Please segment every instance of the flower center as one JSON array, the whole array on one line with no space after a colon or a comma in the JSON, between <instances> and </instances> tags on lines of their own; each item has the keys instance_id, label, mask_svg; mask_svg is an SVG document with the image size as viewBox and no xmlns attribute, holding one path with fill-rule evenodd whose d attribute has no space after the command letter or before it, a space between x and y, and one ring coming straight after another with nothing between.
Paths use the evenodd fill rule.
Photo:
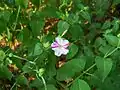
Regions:
<instances>
[{"instance_id":1,"label":"flower center","mask_svg":"<svg viewBox=\"0 0 120 90\"><path fill-rule=\"evenodd\" d=\"M62 48L63 46L59 44L59 46L57 47Z\"/></svg>"}]
</instances>

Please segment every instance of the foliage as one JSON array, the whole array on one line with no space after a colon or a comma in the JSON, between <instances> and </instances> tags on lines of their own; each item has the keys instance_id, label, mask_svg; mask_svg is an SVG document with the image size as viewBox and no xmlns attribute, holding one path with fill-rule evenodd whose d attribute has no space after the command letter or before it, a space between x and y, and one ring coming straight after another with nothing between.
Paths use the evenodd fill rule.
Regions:
<instances>
[{"instance_id":1,"label":"foliage","mask_svg":"<svg viewBox=\"0 0 120 90\"><path fill-rule=\"evenodd\" d=\"M0 90L61 90L120 90L120 49L119 51L120 45L120 22L119 18L120 14L120 0L1 0L0 7ZM67 39L70 43L69 48L69 52L67 55L63 55L59 57L55 56L51 48L51 45L57 36Z\"/></svg>"}]
</instances>

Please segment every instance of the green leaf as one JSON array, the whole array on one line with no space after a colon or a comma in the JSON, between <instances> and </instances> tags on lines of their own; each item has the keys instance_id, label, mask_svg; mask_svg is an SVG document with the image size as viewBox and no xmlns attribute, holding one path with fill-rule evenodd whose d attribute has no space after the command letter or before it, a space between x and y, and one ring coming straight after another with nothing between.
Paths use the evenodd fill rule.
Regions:
<instances>
[{"instance_id":1,"label":"green leaf","mask_svg":"<svg viewBox=\"0 0 120 90\"><path fill-rule=\"evenodd\" d=\"M113 66L112 61L110 58L105 58L107 59L100 57L97 56L95 60L98 70L100 77L102 80L103 81L104 81L106 77L107 77L110 72L112 68L112 64Z\"/></svg>"},{"instance_id":2,"label":"green leaf","mask_svg":"<svg viewBox=\"0 0 120 90\"><path fill-rule=\"evenodd\" d=\"M19 32L19 33L17 37L17 39L21 42L23 42L23 31Z\"/></svg>"},{"instance_id":3,"label":"green leaf","mask_svg":"<svg viewBox=\"0 0 120 90\"><path fill-rule=\"evenodd\" d=\"M48 62L47 66L46 67L46 72L49 77L52 77L56 75L56 66L55 68L56 63L56 59L55 55L50 52L48 56L49 61ZM52 63L51 64L51 62L52 62Z\"/></svg>"},{"instance_id":4,"label":"green leaf","mask_svg":"<svg viewBox=\"0 0 120 90\"><path fill-rule=\"evenodd\" d=\"M64 34L62 33L66 31L69 29L69 24L67 22L60 20L58 23L57 28L58 26L58 34L60 35Z\"/></svg>"},{"instance_id":5,"label":"green leaf","mask_svg":"<svg viewBox=\"0 0 120 90\"><path fill-rule=\"evenodd\" d=\"M111 25L111 22L109 21L105 21L105 22L102 27L102 29L109 29Z\"/></svg>"},{"instance_id":6,"label":"green leaf","mask_svg":"<svg viewBox=\"0 0 120 90\"><path fill-rule=\"evenodd\" d=\"M47 85L47 90L57 90L57 89L54 85L50 84ZM43 90L45 90L44 88Z\"/></svg>"},{"instance_id":7,"label":"green leaf","mask_svg":"<svg viewBox=\"0 0 120 90\"><path fill-rule=\"evenodd\" d=\"M67 59L71 59L72 58L77 54L78 50L78 46L76 46L76 45L72 43L69 48L69 53L67 55Z\"/></svg>"},{"instance_id":8,"label":"green leaf","mask_svg":"<svg viewBox=\"0 0 120 90\"><path fill-rule=\"evenodd\" d=\"M70 13L67 19L67 20L72 26L74 23L78 23L79 21L79 15L75 14L72 13L71 15Z\"/></svg>"},{"instance_id":9,"label":"green leaf","mask_svg":"<svg viewBox=\"0 0 120 90\"><path fill-rule=\"evenodd\" d=\"M5 51L0 50L0 62L3 61L6 56L4 52Z\"/></svg>"},{"instance_id":10,"label":"green leaf","mask_svg":"<svg viewBox=\"0 0 120 90\"><path fill-rule=\"evenodd\" d=\"M41 14L46 17L52 18L55 17L53 18L58 18L59 17L56 12L57 12L57 9L53 7L55 6L53 4L52 7L48 6L43 10Z\"/></svg>"},{"instance_id":11,"label":"green leaf","mask_svg":"<svg viewBox=\"0 0 120 90\"><path fill-rule=\"evenodd\" d=\"M31 32L27 29L23 29L23 42L24 44L29 46L30 38Z\"/></svg>"},{"instance_id":12,"label":"green leaf","mask_svg":"<svg viewBox=\"0 0 120 90\"><path fill-rule=\"evenodd\" d=\"M35 36L41 35L40 34L40 33L43 28L45 24L44 20L33 20L31 21L30 22L30 26L34 35Z\"/></svg>"},{"instance_id":13,"label":"green leaf","mask_svg":"<svg viewBox=\"0 0 120 90\"><path fill-rule=\"evenodd\" d=\"M34 65L29 62L25 63L25 64L22 69L24 73L29 73L33 71L35 67Z\"/></svg>"},{"instance_id":14,"label":"green leaf","mask_svg":"<svg viewBox=\"0 0 120 90\"><path fill-rule=\"evenodd\" d=\"M102 1L104 0L94 0L95 2L95 6L94 4L95 10L96 14L97 12L97 17L100 18L104 17L105 15L106 10L109 9L110 2L107 0Z\"/></svg>"},{"instance_id":15,"label":"green leaf","mask_svg":"<svg viewBox=\"0 0 120 90\"><path fill-rule=\"evenodd\" d=\"M113 0L113 4L117 5L118 3L119 5L120 1L118 0Z\"/></svg>"},{"instance_id":16,"label":"green leaf","mask_svg":"<svg viewBox=\"0 0 120 90\"><path fill-rule=\"evenodd\" d=\"M69 30L70 33L73 40L78 40L79 39L84 35L83 30L79 24L75 24L71 26Z\"/></svg>"},{"instance_id":17,"label":"green leaf","mask_svg":"<svg viewBox=\"0 0 120 90\"><path fill-rule=\"evenodd\" d=\"M34 50L33 56L34 55L40 55L43 51L41 43L36 43Z\"/></svg>"},{"instance_id":18,"label":"green leaf","mask_svg":"<svg viewBox=\"0 0 120 90\"><path fill-rule=\"evenodd\" d=\"M84 9L84 5L82 4L80 0L75 0L77 1L74 1L76 6L79 10L83 10Z\"/></svg>"},{"instance_id":19,"label":"green leaf","mask_svg":"<svg viewBox=\"0 0 120 90\"><path fill-rule=\"evenodd\" d=\"M105 35L105 37L109 44L113 46L117 46L119 41L117 37L112 35Z\"/></svg>"},{"instance_id":20,"label":"green leaf","mask_svg":"<svg viewBox=\"0 0 120 90\"><path fill-rule=\"evenodd\" d=\"M51 68L53 69L54 66L55 65L51 66L51 68L50 69L48 64L54 64L55 62L52 63L49 63L49 61L51 62L51 58L50 57L48 58L48 54L47 51L44 51L41 55L38 56L37 60L35 62L38 67L44 67L46 65L46 68L48 67L49 69L47 69L49 74L49 69L51 70ZM52 71L50 73L54 74L53 73L55 73L54 70ZM45 60L47 60L48 59L48 62L47 63L45 63ZM49 58L50 58L50 61ZM51 54L52 54L52 53ZM56 60L56 59L55 60ZM47 65L46 64L47 64Z\"/></svg>"},{"instance_id":21,"label":"green leaf","mask_svg":"<svg viewBox=\"0 0 120 90\"><path fill-rule=\"evenodd\" d=\"M113 25L113 29L112 27L113 32L115 32L119 30L119 22L117 21L115 21Z\"/></svg>"},{"instance_id":22,"label":"green leaf","mask_svg":"<svg viewBox=\"0 0 120 90\"><path fill-rule=\"evenodd\" d=\"M112 45L107 45L105 46L101 46L99 49L99 51L105 55L105 54L114 50L116 48L111 46Z\"/></svg>"},{"instance_id":23,"label":"green leaf","mask_svg":"<svg viewBox=\"0 0 120 90\"><path fill-rule=\"evenodd\" d=\"M25 8L27 8L29 0L15 0L16 5L19 6L19 5Z\"/></svg>"},{"instance_id":24,"label":"green leaf","mask_svg":"<svg viewBox=\"0 0 120 90\"><path fill-rule=\"evenodd\" d=\"M40 2L40 0L31 0L31 1L34 5L39 6Z\"/></svg>"},{"instance_id":25,"label":"green leaf","mask_svg":"<svg viewBox=\"0 0 120 90\"><path fill-rule=\"evenodd\" d=\"M57 70L57 78L56 76L57 80L58 80L62 81L70 78L74 76L76 72L79 72L84 69L86 62L85 58L84 57L80 57L80 58L73 59L65 63L62 67Z\"/></svg>"},{"instance_id":26,"label":"green leaf","mask_svg":"<svg viewBox=\"0 0 120 90\"><path fill-rule=\"evenodd\" d=\"M8 66L2 66L1 64L0 69L0 78L3 78L11 80L12 76L12 74L7 67Z\"/></svg>"},{"instance_id":27,"label":"green leaf","mask_svg":"<svg viewBox=\"0 0 120 90\"><path fill-rule=\"evenodd\" d=\"M77 79L79 80L77 80L71 85L70 90L91 90L89 85L87 84L88 83L83 80Z\"/></svg>"},{"instance_id":28,"label":"green leaf","mask_svg":"<svg viewBox=\"0 0 120 90\"><path fill-rule=\"evenodd\" d=\"M20 75L19 77L18 75L16 82L17 80L17 84L22 85L27 85L28 83L28 81L26 77L22 75Z\"/></svg>"},{"instance_id":29,"label":"green leaf","mask_svg":"<svg viewBox=\"0 0 120 90\"><path fill-rule=\"evenodd\" d=\"M29 56L36 56L42 54L43 51L42 44L38 42L39 43L37 43L33 46L35 47L31 49L33 50L31 50Z\"/></svg>"},{"instance_id":30,"label":"green leaf","mask_svg":"<svg viewBox=\"0 0 120 90\"><path fill-rule=\"evenodd\" d=\"M80 14L84 19L88 20L89 23L91 23L91 18L89 13L85 11L81 11Z\"/></svg>"},{"instance_id":31,"label":"green leaf","mask_svg":"<svg viewBox=\"0 0 120 90\"><path fill-rule=\"evenodd\" d=\"M0 34L4 32L2 31L5 31L7 28L6 29L7 25L7 24L4 20L0 19Z\"/></svg>"},{"instance_id":32,"label":"green leaf","mask_svg":"<svg viewBox=\"0 0 120 90\"><path fill-rule=\"evenodd\" d=\"M8 41L11 41L12 39L12 34L11 34L9 29L7 27L7 33Z\"/></svg>"},{"instance_id":33,"label":"green leaf","mask_svg":"<svg viewBox=\"0 0 120 90\"><path fill-rule=\"evenodd\" d=\"M30 83L30 87L32 87L41 88L43 85L43 83L41 79L39 80L40 79L36 79L34 80Z\"/></svg>"},{"instance_id":34,"label":"green leaf","mask_svg":"<svg viewBox=\"0 0 120 90\"><path fill-rule=\"evenodd\" d=\"M0 12L0 18L2 18L6 21L8 22L10 18L11 13L8 11L2 11L4 12Z\"/></svg>"},{"instance_id":35,"label":"green leaf","mask_svg":"<svg viewBox=\"0 0 120 90\"><path fill-rule=\"evenodd\" d=\"M98 47L102 45L105 46L106 45L106 41L100 37L98 37L95 41L95 45L94 43L95 47Z\"/></svg>"},{"instance_id":36,"label":"green leaf","mask_svg":"<svg viewBox=\"0 0 120 90\"><path fill-rule=\"evenodd\" d=\"M12 63L16 65L18 69L19 68L21 70L23 66L22 63L21 59L11 58L12 59Z\"/></svg>"}]
</instances>

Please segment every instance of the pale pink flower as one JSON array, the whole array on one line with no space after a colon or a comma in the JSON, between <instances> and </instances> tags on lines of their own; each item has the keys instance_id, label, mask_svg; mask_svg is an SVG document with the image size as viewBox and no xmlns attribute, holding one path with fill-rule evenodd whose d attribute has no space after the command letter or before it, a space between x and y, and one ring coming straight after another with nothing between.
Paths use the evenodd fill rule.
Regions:
<instances>
[{"instance_id":1,"label":"pale pink flower","mask_svg":"<svg viewBox=\"0 0 120 90\"><path fill-rule=\"evenodd\" d=\"M66 55L69 51L68 49L69 43L69 41L63 38L59 37L57 37L53 43L51 45L52 50L54 50L56 56Z\"/></svg>"}]
</instances>

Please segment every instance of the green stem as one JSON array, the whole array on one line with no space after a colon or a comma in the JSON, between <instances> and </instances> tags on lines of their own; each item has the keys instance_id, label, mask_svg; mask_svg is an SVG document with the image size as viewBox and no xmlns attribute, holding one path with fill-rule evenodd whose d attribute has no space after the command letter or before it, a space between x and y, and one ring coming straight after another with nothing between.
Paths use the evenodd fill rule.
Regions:
<instances>
[{"instance_id":1,"label":"green stem","mask_svg":"<svg viewBox=\"0 0 120 90\"><path fill-rule=\"evenodd\" d=\"M61 37L62 37L66 34L68 30L66 30L62 33Z\"/></svg>"},{"instance_id":2,"label":"green stem","mask_svg":"<svg viewBox=\"0 0 120 90\"><path fill-rule=\"evenodd\" d=\"M43 82L45 89L46 90L47 90L47 86L44 78L43 77L42 75L41 78Z\"/></svg>"},{"instance_id":3,"label":"green stem","mask_svg":"<svg viewBox=\"0 0 120 90\"><path fill-rule=\"evenodd\" d=\"M5 52L5 55L9 50L11 49L7 49Z\"/></svg>"},{"instance_id":4,"label":"green stem","mask_svg":"<svg viewBox=\"0 0 120 90\"><path fill-rule=\"evenodd\" d=\"M24 58L20 57L16 55L13 55L12 57L20 59L28 62L35 65L35 62L30 61ZM36 60L36 59L35 58L35 60Z\"/></svg>"},{"instance_id":5,"label":"green stem","mask_svg":"<svg viewBox=\"0 0 120 90\"><path fill-rule=\"evenodd\" d=\"M14 86L15 88L16 83L16 81L10 89L11 90L13 90Z\"/></svg>"},{"instance_id":6,"label":"green stem","mask_svg":"<svg viewBox=\"0 0 120 90\"><path fill-rule=\"evenodd\" d=\"M96 76L94 75L89 73L85 73L85 74L93 77L99 80L101 80Z\"/></svg>"},{"instance_id":7,"label":"green stem","mask_svg":"<svg viewBox=\"0 0 120 90\"><path fill-rule=\"evenodd\" d=\"M39 0L39 8L41 6L42 2L43 1Z\"/></svg>"},{"instance_id":8,"label":"green stem","mask_svg":"<svg viewBox=\"0 0 120 90\"><path fill-rule=\"evenodd\" d=\"M104 55L104 59L105 58L109 56L114 53L114 52L120 48L119 45L120 45L120 41L119 39L117 47L115 49L109 53L109 51Z\"/></svg>"},{"instance_id":9,"label":"green stem","mask_svg":"<svg viewBox=\"0 0 120 90\"><path fill-rule=\"evenodd\" d=\"M41 78L44 85L45 90L47 90L47 87L46 82L43 76L40 76L40 78L39 77L36 73L36 76L40 82L41 80L39 79Z\"/></svg>"},{"instance_id":10,"label":"green stem","mask_svg":"<svg viewBox=\"0 0 120 90\"><path fill-rule=\"evenodd\" d=\"M93 77L97 77L96 76L87 72L85 74Z\"/></svg>"},{"instance_id":11,"label":"green stem","mask_svg":"<svg viewBox=\"0 0 120 90\"><path fill-rule=\"evenodd\" d=\"M28 61L30 61L26 59L15 55L13 55L13 57L23 60Z\"/></svg>"},{"instance_id":12,"label":"green stem","mask_svg":"<svg viewBox=\"0 0 120 90\"><path fill-rule=\"evenodd\" d=\"M108 54L106 53L104 57L105 58L111 55L117 50L118 50L118 47L116 48L109 53Z\"/></svg>"},{"instance_id":13,"label":"green stem","mask_svg":"<svg viewBox=\"0 0 120 90\"><path fill-rule=\"evenodd\" d=\"M19 15L21 7L19 5L18 10L15 23L13 30L14 31L15 31L18 20Z\"/></svg>"},{"instance_id":14,"label":"green stem","mask_svg":"<svg viewBox=\"0 0 120 90\"><path fill-rule=\"evenodd\" d=\"M62 88L66 89L65 85L64 85L58 81L56 79L57 84L59 84Z\"/></svg>"},{"instance_id":15,"label":"green stem","mask_svg":"<svg viewBox=\"0 0 120 90\"><path fill-rule=\"evenodd\" d=\"M96 66L96 64L94 64L91 66L81 74L70 83L66 86L68 87L78 79L85 74L87 74L88 71L92 69L92 68ZM112 51L109 53L107 52L104 57L105 58L109 56L115 52L117 50L118 50L119 47L116 48ZM108 54L107 55L107 53L108 53Z\"/></svg>"},{"instance_id":16,"label":"green stem","mask_svg":"<svg viewBox=\"0 0 120 90\"><path fill-rule=\"evenodd\" d=\"M90 70L97 65L95 64L94 64L91 66L81 74L70 83L66 86L68 87L78 79Z\"/></svg>"}]
</instances>

